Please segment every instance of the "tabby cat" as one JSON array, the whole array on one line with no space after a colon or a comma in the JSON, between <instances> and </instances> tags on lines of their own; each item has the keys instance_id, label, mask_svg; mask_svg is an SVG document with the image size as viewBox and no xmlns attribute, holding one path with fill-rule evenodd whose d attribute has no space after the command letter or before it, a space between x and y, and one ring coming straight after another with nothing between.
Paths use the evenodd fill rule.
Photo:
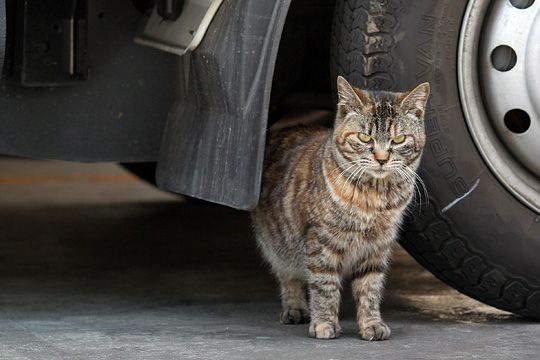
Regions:
<instances>
[{"instance_id":1,"label":"tabby cat","mask_svg":"<svg viewBox=\"0 0 540 360\"><path fill-rule=\"evenodd\" d=\"M286 324L296 324L310 321L309 336L321 339L337 338L341 332L338 318L342 283L345 278L350 278L356 309L360 337L365 340L386 340L390 335L390 329L382 320L379 309L389 257L405 211L414 194L418 169L425 141L424 114L430 89L429 83L423 83L411 91L403 93L367 91L352 87L342 76L337 78L337 87L339 100L333 130L320 126L298 126L271 132L268 142L260 203L251 214L258 244L280 283L282 304L281 321Z\"/></svg>"}]
</instances>

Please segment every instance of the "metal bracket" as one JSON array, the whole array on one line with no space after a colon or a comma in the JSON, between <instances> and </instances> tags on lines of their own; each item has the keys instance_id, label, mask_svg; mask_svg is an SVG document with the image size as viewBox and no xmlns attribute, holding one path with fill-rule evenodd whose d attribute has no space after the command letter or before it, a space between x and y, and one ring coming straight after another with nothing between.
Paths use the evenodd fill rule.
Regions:
<instances>
[{"instance_id":1,"label":"metal bracket","mask_svg":"<svg viewBox=\"0 0 540 360\"><path fill-rule=\"evenodd\" d=\"M4 61L6 46L6 34L7 18L6 5L5 0L0 0L0 78L2 77Z\"/></svg>"},{"instance_id":2,"label":"metal bracket","mask_svg":"<svg viewBox=\"0 0 540 360\"><path fill-rule=\"evenodd\" d=\"M21 70L15 68L11 56L6 56L5 67L5 77L0 80L0 154L39 158L91 162L103 161L126 162L156 161L167 114L173 102L178 73L176 56L137 45L133 41L148 19L142 8L148 0L89 0L88 4L87 47L88 60L91 64L91 73L85 81L80 81L69 75L59 63L50 62L51 73L27 72L34 80L44 83L65 84L72 80L77 80L76 85L51 88L28 88L17 81ZM51 5L65 4L65 0L30 0L45 7L41 19L49 18L48 25L41 25L45 31L55 31L35 38L36 42L52 39L56 40L45 54L47 59L63 59L52 55L68 44L59 41L66 33L58 28L54 24L65 25L61 20L51 21ZM8 0L9 30L16 27L14 19L16 3L21 1ZM10 55L22 50L19 45L17 34L13 30L8 48ZM45 59L37 57L33 60L40 66L45 66ZM24 19L19 12L17 19ZM71 29L68 23L63 29Z\"/></svg>"},{"instance_id":3,"label":"metal bracket","mask_svg":"<svg viewBox=\"0 0 540 360\"><path fill-rule=\"evenodd\" d=\"M223 1L224 0L186 0L183 8L178 18L174 21L170 21L159 14L164 12L155 7L142 35L135 38L135 42L147 46L178 55L184 55L186 52L194 50L201 42L212 20ZM178 10L174 13L178 14Z\"/></svg>"},{"instance_id":4,"label":"metal bracket","mask_svg":"<svg viewBox=\"0 0 540 360\"><path fill-rule=\"evenodd\" d=\"M160 16L165 20L176 21L182 12L186 0L157 0L156 5L157 11Z\"/></svg>"},{"instance_id":5,"label":"metal bracket","mask_svg":"<svg viewBox=\"0 0 540 360\"><path fill-rule=\"evenodd\" d=\"M16 75L23 86L52 86L73 83L87 78L87 40L88 0L26 0L18 2L16 37L15 65Z\"/></svg>"}]
</instances>

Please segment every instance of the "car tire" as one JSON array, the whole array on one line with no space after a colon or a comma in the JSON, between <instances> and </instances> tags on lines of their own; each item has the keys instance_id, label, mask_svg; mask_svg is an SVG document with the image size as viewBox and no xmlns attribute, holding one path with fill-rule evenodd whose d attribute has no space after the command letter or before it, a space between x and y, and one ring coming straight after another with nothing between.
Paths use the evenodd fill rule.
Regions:
<instances>
[{"instance_id":1,"label":"car tire","mask_svg":"<svg viewBox=\"0 0 540 360\"><path fill-rule=\"evenodd\" d=\"M468 1L444 0L440 1L422 0L412 2L399 0L336 0L331 49L331 66L334 77L340 74L360 88L401 91L412 88L425 80L431 83L431 94L425 119L427 142L419 172L425 183L429 194L429 202L416 200L411 210L400 243L416 260L440 279L461 292L487 304L525 316L540 318L540 216L517 199L498 181L475 146L462 111L457 78L457 54L461 25Z\"/></svg>"}]
</instances>

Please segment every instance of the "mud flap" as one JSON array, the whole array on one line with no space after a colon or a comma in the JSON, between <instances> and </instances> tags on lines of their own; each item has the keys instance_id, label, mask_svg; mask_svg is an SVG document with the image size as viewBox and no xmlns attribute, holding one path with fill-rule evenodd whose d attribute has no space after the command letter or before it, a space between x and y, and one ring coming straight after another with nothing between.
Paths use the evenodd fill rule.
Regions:
<instances>
[{"instance_id":1,"label":"mud flap","mask_svg":"<svg viewBox=\"0 0 540 360\"><path fill-rule=\"evenodd\" d=\"M252 209L258 201L264 153L266 127L273 73L282 31L291 0L225 0L212 22L203 41L195 51L180 58L179 63L180 69L176 101L169 115L164 133L158 161L157 182L161 188L240 209Z\"/></svg>"}]
</instances>

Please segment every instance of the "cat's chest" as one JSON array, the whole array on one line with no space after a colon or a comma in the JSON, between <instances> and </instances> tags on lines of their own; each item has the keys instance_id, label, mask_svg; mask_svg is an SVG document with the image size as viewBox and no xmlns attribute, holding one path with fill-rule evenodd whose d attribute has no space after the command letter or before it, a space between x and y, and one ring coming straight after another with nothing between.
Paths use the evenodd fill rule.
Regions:
<instances>
[{"instance_id":1,"label":"cat's chest","mask_svg":"<svg viewBox=\"0 0 540 360\"><path fill-rule=\"evenodd\" d=\"M344 270L357 263L358 259L364 259L375 253L383 252L389 249L395 241L397 230L399 228L400 218L399 214L392 214L386 213L382 214L372 213L368 215L350 216L343 217L341 224L333 229L334 236L333 241L336 246L340 248L343 254L341 261Z\"/></svg>"},{"instance_id":2,"label":"cat's chest","mask_svg":"<svg viewBox=\"0 0 540 360\"><path fill-rule=\"evenodd\" d=\"M339 215L334 218L335 230L336 235L344 240L351 242L355 239L368 240L375 239L383 235L395 227L399 225L400 217L400 213L396 211L371 211L367 212L363 211L349 211L345 210Z\"/></svg>"},{"instance_id":3,"label":"cat's chest","mask_svg":"<svg viewBox=\"0 0 540 360\"><path fill-rule=\"evenodd\" d=\"M327 197L323 204L319 204L327 209L328 220L339 228L346 232L357 233L362 236L367 235L369 236L371 232L384 229L395 226L399 221L400 215L408 203L405 199L398 199L394 194L388 193L381 193L374 191L363 191L357 196L351 196L350 200L344 201L340 197L331 196Z\"/></svg>"},{"instance_id":4,"label":"cat's chest","mask_svg":"<svg viewBox=\"0 0 540 360\"><path fill-rule=\"evenodd\" d=\"M375 254L380 254L389 250L394 242L394 236L384 236L370 237L360 233L343 233L338 235L334 239L334 241L341 250L341 255L339 259L340 266L345 274L347 273L358 264L358 262L367 259Z\"/></svg>"}]
</instances>

